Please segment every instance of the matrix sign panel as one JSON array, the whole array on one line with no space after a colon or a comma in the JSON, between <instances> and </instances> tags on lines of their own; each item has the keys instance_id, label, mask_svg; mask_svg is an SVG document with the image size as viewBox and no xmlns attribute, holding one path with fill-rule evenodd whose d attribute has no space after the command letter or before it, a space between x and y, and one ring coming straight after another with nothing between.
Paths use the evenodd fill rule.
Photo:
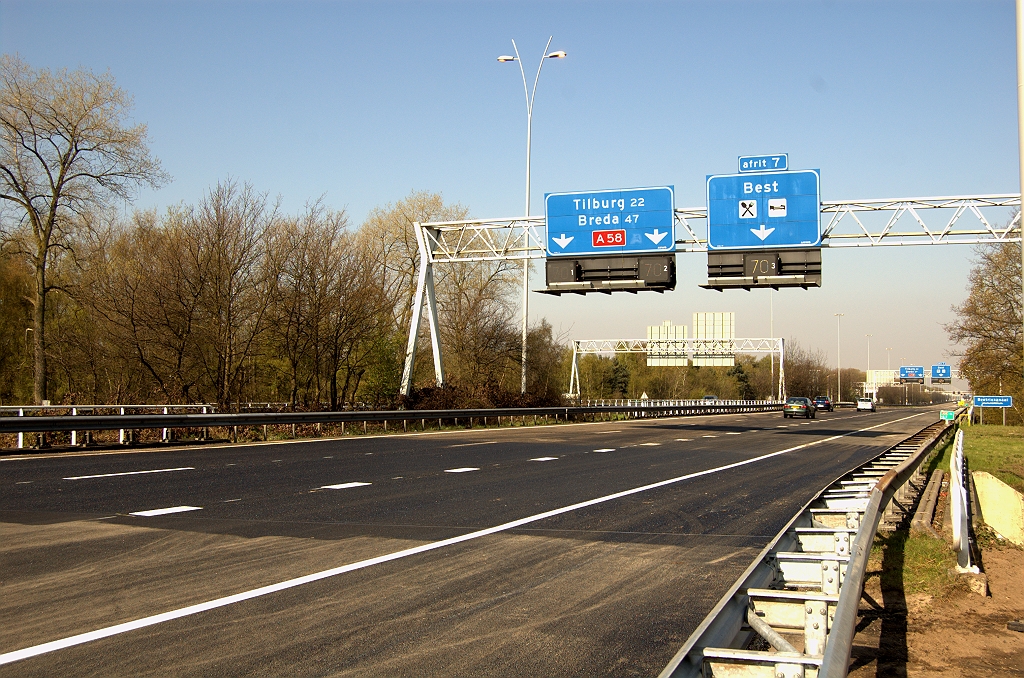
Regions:
<instances>
[{"instance_id":1,"label":"matrix sign panel","mask_svg":"<svg viewBox=\"0 0 1024 678\"><path fill-rule=\"evenodd\" d=\"M947 384L951 383L951 367L947 364L942 363L931 366L931 384Z\"/></svg>"},{"instance_id":2,"label":"matrix sign panel","mask_svg":"<svg viewBox=\"0 0 1024 678\"><path fill-rule=\"evenodd\" d=\"M818 170L775 172L750 172L731 175L712 175L707 177L708 247L713 250L736 249L766 249L819 247L821 243L820 222L820 180Z\"/></svg>"},{"instance_id":3,"label":"matrix sign panel","mask_svg":"<svg viewBox=\"0 0 1024 678\"><path fill-rule=\"evenodd\" d=\"M908 383L924 383L925 375L923 366L901 366L899 369L899 380L901 384Z\"/></svg>"},{"instance_id":4,"label":"matrix sign panel","mask_svg":"<svg viewBox=\"0 0 1024 678\"><path fill-rule=\"evenodd\" d=\"M1012 401L1012 396L973 396L973 407L999 407L1008 408L1013 406Z\"/></svg>"},{"instance_id":5,"label":"matrix sign panel","mask_svg":"<svg viewBox=\"0 0 1024 678\"><path fill-rule=\"evenodd\" d=\"M674 189L670 186L661 187L546 194L547 256L596 255L675 251L674 225Z\"/></svg>"}]
</instances>

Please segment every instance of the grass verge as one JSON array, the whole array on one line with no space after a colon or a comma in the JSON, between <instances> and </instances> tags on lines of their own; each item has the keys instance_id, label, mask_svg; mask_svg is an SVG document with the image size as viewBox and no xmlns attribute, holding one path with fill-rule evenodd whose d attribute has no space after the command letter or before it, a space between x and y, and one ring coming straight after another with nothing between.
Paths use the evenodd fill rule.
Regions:
<instances>
[{"instance_id":1,"label":"grass verge","mask_svg":"<svg viewBox=\"0 0 1024 678\"><path fill-rule=\"evenodd\" d=\"M878 533L872 551L872 569L880 570L880 585L883 591L900 592L906 595L926 594L936 598L942 598L963 590L964 586L955 576L956 557L947 542L924 533L912 532L907 527L887 534Z\"/></svg>"},{"instance_id":2,"label":"grass verge","mask_svg":"<svg viewBox=\"0 0 1024 678\"><path fill-rule=\"evenodd\" d=\"M971 471L986 471L1020 492L1024 493L1024 426L974 425L964 428L964 450Z\"/></svg>"}]
</instances>

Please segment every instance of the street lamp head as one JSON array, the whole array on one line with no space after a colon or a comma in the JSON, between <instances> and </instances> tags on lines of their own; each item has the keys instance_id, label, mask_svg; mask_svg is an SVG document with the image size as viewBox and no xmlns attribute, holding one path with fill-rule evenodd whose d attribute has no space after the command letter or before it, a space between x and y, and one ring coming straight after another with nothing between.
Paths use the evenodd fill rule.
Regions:
<instances>
[{"instance_id":1,"label":"street lamp head","mask_svg":"<svg viewBox=\"0 0 1024 678\"><path fill-rule=\"evenodd\" d=\"M557 51L546 54L546 58L565 58L568 54L564 51Z\"/></svg>"},{"instance_id":2,"label":"street lamp head","mask_svg":"<svg viewBox=\"0 0 1024 678\"><path fill-rule=\"evenodd\" d=\"M502 55L497 58L498 61L503 63L506 62L515 61L516 57L508 55Z\"/></svg>"}]
</instances>

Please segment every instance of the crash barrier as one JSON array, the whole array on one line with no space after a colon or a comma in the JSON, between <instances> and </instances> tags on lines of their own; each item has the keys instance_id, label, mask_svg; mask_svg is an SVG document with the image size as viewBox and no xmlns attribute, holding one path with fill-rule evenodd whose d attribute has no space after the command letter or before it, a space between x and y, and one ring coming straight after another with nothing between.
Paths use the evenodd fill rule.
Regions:
<instances>
[{"instance_id":1,"label":"crash barrier","mask_svg":"<svg viewBox=\"0 0 1024 678\"><path fill-rule=\"evenodd\" d=\"M907 484L913 477L920 488L925 484L917 469L935 446L952 432L951 422L940 421L927 427L854 471L847 473L807 503L759 555L694 632L661 673L661 677L766 676L777 678L847 676L866 568L878 525L885 515L899 523L913 502ZM893 510L885 511L892 500Z\"/></svg>"},{"instance_id":2,"label":"crash barrier","mask_svg":"<svg viewBox=\"0 0 1024 678\"><path fill-rule=\"evenodd\" d=\"M147 429L164 429L164 440L171 440L173 429L202 429L206 433L210 427L230 427L234 440L239 426L264 426L264 438L268 426L289 424L294 425L325 424L341 424L343 433L346 424L363 422L364 432L367 422L384 423L385 431L389 422L401 422L404 430L409 430L408 422L421 423L421 430L425 430L428 422L437 422L440 429L445 421L458 425L460 420L472 426L476 420L486 426L490 420L500 426L503 419L511 424L520 418L525 426L529 417L536 424L541 417L558 421L581 421L611 414L623 414L629 417L662 417L780 411L783 404L770 401L716 401L712 404L700 401L686 401L665 405L653 405L646 401L637 401L643 404L594 407L563 407L423 410L264 413L257 412L192 414L169 412L158 414L138 414L55 416L0 416L0 433L18 433L21 440L25 433L40 433L78 431L121 430L120 443L131 444L131 435L125 436L123 432Z\"/></svg>"},{"instance_id":3,"label":"crash barrier","mask_svg":"<svg viewBox=\"0 0 1024 678\"><path fill-rule=\"evenodd\" d=\"M63 416L84 416L88 413L113 412L120 416L130 413L136 414L148 412L167 414L172 410L179 411L193 411L204 414L216 412L216 406L211 404L197 404L195 405L175 405L171 406L153 405L50 405L28 406L0 406L0 418L7 416L25 417L28 412L30 417L34 413L44 416L62 416L61 414L51 415L50 413L65 413ZM84 439L79 441L78 431L83 429L80 427L61 430L70 430L71 445L91 444L90 430L86 429ZM34 430L21 427L17 432L18 438L17 447L21 449L26 447L25 434ZM131 430L119 429L119 441L123 444L132 438ZM170 429L163 429L162 440L169 441Z\"/></svg>"},{"instance_id":4,"label":"crash barrier","mask_svg":"<svg viewBox=\"0 0 1024 678\"><path fill-rule=\"evenodd\" d=\"M970 482L963 452L963 430L957 430L954 443L953 451L950 458L950 480L949 484L950 508L950 513L954 546L957 553L958 568L964 572L979 573L979 568L971 562L972 558L970 538L969 520L970 516L969 501L969 492Z\"/></svg>"}]
</instances>

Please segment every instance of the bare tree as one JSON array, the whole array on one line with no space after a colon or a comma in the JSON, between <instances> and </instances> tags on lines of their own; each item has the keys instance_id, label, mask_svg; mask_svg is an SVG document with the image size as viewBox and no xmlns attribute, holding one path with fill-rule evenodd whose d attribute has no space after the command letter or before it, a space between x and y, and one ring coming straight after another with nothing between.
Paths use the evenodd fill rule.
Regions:
<instances>
[{"instance_id":1,"label":"bare tree","mask_svg":"<svg viewBox=\"0 0 1024 678\"><path fill-rule=\"evenodd\" d=\"M34 397L37 403L47 398L46 333L46 297L56 286L46 277L54 249L73 250L74 216L115 199L127 200L141 183L156 186L168 179L148 150L146 125L130 125L131 97L117 87L111 74L96 75L86 70L64 71L35 70L16 56L0 55L0 200L7 208L2 212L4 229L20 243L20 252L29 259L34 273L33 308Z\"/></svg>"}]
</instances>

